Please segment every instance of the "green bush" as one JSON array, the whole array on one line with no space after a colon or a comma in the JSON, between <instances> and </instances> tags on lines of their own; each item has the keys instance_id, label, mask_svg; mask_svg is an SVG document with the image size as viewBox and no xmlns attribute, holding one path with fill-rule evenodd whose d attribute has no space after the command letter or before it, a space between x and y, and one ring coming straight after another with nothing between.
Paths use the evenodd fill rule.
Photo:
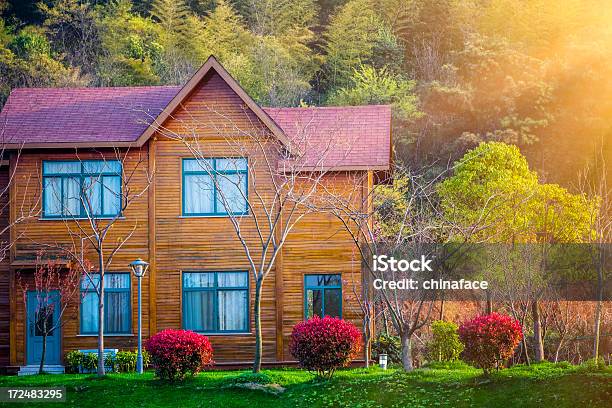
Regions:
<instances>
[{"instance_id":1,"label":"green bush","mask_svg":"<svg viewBox=\"0 0 612 408\"><path fill-rule=\"evenodd\" d=\"M85 354L77 350L74 350L66 353L65 359L66 369L67 373L79 373L84 360Z\"/></svg>"},{"instance_id":2,"label":"green bush","mask_svg":"<svg viewBox=\"0 0 612 408\"><path fill-rule=\"evenodd\" d=\"M464 344L460 341L458 333L458 326L452 322L440 321L434 321L431 326L432 332L432 339L427 346L427 354L429 361L450 362L458 360L460 355L464 348Z\"/></svg>"},{"instance_id":3,"label":"green bush","mask_svg":"<svg viewBox=\"0 0 612 408\"><path fill-rule=\"evenodd\" d=\"M137 355L137 351L129 351L125 350L117 352L114 359L114 364L116 372L136 372ZM143 365L144 367L148 366L149 362L149 356L145 349L143 352Z\"/></svg>"},{"instance_id":4,"label":"green bush","mask_svg":"<svg viewBox=\"0 0 612 408\"><path fill-rule=\"evenodd\" d=\"M387 334L381 333L372 344L372 357L377 361L380 354L387 354L388 358L388 363L393 364L401 364L401 345L399 337Z\"/></svg>"},{"instance_id":5,"label":"green bush","mask_svg":"<svg viewBox=\"0 0 612 408\"><path fill-rule=\"evenodd\" d=\"M97 367L98 359L98 355L95 353L86 353L88 354L83 354L82 365L82 367L84 371L96 371Z\"/></svg>"},{"instance_id":6,"label":"green bush","mask_svg":"<svg viewBox=\"0 0 612 408\"><path fill-rule=\"evenodd\" d=\"M600 357L599 359L592 358L583 362L577 369L580 372L593 372L602 371L606 370L606 363L604 359Z\"/></svg>"}]
</instances>

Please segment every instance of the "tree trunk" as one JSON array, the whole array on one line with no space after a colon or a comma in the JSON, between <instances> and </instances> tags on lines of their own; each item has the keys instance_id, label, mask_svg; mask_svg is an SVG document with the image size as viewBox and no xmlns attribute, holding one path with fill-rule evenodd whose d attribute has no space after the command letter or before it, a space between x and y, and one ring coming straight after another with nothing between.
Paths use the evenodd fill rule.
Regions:
<instances>
[{"instance_id":1,"label":"tree trunk","mask_svg":"<svg viewBox=\"0 0 612 408\"><path fill-rule=\"evenodd\" d=\"M364 317L364 340L365 356L364 354L365 360L365 366L367 369L370 365L370 358L371 360L370 353L371 334L370 325L370 321L369 317Z\"/></svg>"},{"instance_id":2,"label":"tree trunk","mask_svg":"<svg viewBox=\"0 0 612 408\"><path fill-rule=\"evenodd\" d=\"M402 354L402 363L404 371L410 371L414 369L413 362L411 352L412 352L411 339L411 335L402 334L400 337L401 338Z\"/></svg>"},{"instance_id":3,"label":"tree trunk","mask_svg":"<svg viewBox=\"0 0 612 408\"><path fill-rule=\"evenodd\" d=\"M441 321L445 320L444 319L445 299L445 295L443 291L441 294L440 308L439 319Z\"/></svg>"},{"instance_id":4,"label":"tree trunk","mask_svg":"<svg viewBox=\"0 0 612 408\"><path fill-rule=\"evenodd\" d=\"M104 345L104 298L105 294L104 289L104 263L103 254L99 252L99 275L100 279L99 284L99 298L98 317L99 321L98 334L98 357L97 376L105 376Z\"/></svg>"},{"instance_id":5,"label":"tree trunk","mask_svg":"<svg viewBox=\"0 0 612 408\"><path fill-rule=\"evenodd\" d=\"M564 342L563 343L563 338L561 338L557 346L555 353L554 362L557 363L558 361L559 356L562 346Z\"/></svg>"},{"instance_id":6,"label":"tree trunk","mask_svg":"<svg viewBox=\"0 0 612 408\"><path fill-rule=\"evenodd\" d=\"M258 278L256 281L255 302L254 307L255 333L255 353L253 367L253 373L258 373L261 369L262 347L262 341L261 318L261 294L262 280Z\"/></svg>"},{"instance_id":7,"label":"tree trunk","mask_svg":"<svg viewBox=\"0 0 612 408\"><path fill-rule=\"evenodd\" d=\"M41 357L38 374L43 374L44 370L44 365L46 354L47 338L46 319L45 319L42 342L42 350Z\"/></svg>"},{"instance_id":8,"label":"tree trunk","mask_svg":"<svg viewBox=\"0 0 612 408\"><path fill-rule=\"evenodd\" d=\"M487 315L492 313L493 311L492 299L491 294L489 290L486 290L486 311L485 309Z\"/></svg>"},{"instance_id":9,"label":"tree trunk","mask_svg":"<svg viewBox=\"0 0 612 408\"><path fill-rule=\"evenodd\" d=\"M594 331L593 358L597 361L599 354L600 339L601 325L601 316L603 293L603 267L602 263L603 259L602 251L605 249L600 249L600 259L598 263L597 261L596 267L598 275L598 281L597 300L595 312Z\"/></svg>"},{"instance_id":10,"label":"tree trunk","mask_svg":"<svg viewBox=\"0 0 612 408\"><path fill-rule=\"evenodd\" d=\"M539 311L539 303L536 299L532 304L532 313L533 325L534 337L535 359L536 362L542 362L545 358L541 323Z\"/></svg>"}]
</instances>

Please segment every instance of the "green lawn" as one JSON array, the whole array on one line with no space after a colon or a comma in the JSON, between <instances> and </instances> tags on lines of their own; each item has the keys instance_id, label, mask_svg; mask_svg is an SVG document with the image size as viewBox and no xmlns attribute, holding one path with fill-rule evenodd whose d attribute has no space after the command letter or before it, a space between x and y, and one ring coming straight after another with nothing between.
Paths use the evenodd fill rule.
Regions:
<instances>
[{"instance_id":1,"label":"green lawn","mask_svg":"<svg viewBox=\"0 0 612 408\"><path fill-rule=\"evenodd\" d=\"M286 391L278 396L261 391L231 388L232 380L244 371L216 371L204 373L181 384L170 384L154 379L150 371L142 376L131 374L113 374L101 379L88 375L48 375L24 377L0 377L0 386L41 386L62 385L66 387L69 407L159 407L170 406L193 407L245 407L254 408L270 406L277 408L290 407L500 407L610 407L612 402L612 371L590 371L561 364L557 365L547 363L527 367L519 366L496 373L488 380L483 380L478 370L467 367L452 369L420 369L408 374L392 369L383 371L376 368L340 370L330 382L318 382L307 372L294 369L264 370L274 382L286 387Z\"/></svg>"}]
</instances>

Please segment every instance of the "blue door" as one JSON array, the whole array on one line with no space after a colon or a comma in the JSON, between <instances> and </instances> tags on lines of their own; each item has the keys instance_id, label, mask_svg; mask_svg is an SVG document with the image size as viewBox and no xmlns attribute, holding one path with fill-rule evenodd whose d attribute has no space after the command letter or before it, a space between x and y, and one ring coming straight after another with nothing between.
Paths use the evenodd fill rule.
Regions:
<instances>
[{"instance_id":1,"label":"blue door","mask_svg":"<svg viewBox=\"0 0 612 408\"><path fill-rule=\"evenodd\" d=\"M46 348L45 365L61 364L60 351L60 346L61 332L59 322L59 317L60 299L58 291L51 291L49 296L37 296L37 291L29 291L27 294L27 306L26 353L27 364L39 364L42 355L43 335L46 325L48 332L46 344Z\"/></svg>"}]
</instances>

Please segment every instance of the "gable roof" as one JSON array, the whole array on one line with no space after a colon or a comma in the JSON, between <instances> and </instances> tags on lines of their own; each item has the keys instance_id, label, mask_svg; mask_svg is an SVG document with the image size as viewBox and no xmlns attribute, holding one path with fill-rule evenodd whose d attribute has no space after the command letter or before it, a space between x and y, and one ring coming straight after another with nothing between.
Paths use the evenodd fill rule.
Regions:
<instances>
[{"instance_id":1,"label":"gable roof","mask_svg":"<svg viewBox=\"0 0 612 408\"><path fill-rule=\"evenodd\" d=\"M321 159L315 155L306 151L326 151L326 166L341 169L389 169L391 149L391 110L389 106L326 107L304 108L262 108L249 96L212 55L207 61L183 87L175 86L124 87L100 88L19 88L12 91L0 115L0 140L6 148L69 148L142 146L175 111L209 72L213 69L282 143L291 151L299 153L305 146L304 132L308 132L308 146L304 153L314 166Z\"/></svg>"}]
</instances>

